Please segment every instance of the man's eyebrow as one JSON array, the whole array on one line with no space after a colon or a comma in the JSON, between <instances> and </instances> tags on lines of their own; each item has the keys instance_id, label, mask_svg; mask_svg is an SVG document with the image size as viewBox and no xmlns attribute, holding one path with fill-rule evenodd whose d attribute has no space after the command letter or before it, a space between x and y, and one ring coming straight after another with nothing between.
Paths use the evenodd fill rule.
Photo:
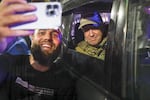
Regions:
<instances>
[{"instance_id":1,"label":"man's eyebrow","mask_svg":"<svg viewBox=\"0 0 150 100\"><path fill-rule=\"evenodd\" d=\"M51 32L57 32L55 33L59 34L59 31L54 29L55 30L51 30Z\"/></svg>"},{"instance_id":2,"label":"man's eyebrow","mask_svg":"<svg viewBox=\"0 0 150 100\"><path fill-rule=\"evenodd\" d=\"M59 31L57 30L52 30L52 32L56 32L59 33Z\"/></svg>"},{"instance_id":3,"label":"man's eyebrow","mask_svg":"<svg viewBox=\"0 0 150 100\"><path fill-rule=\"evenodd\" d=\"M58 35L59 33L59 31L54 29L49 29L51 30L45 29L40 29L39 32L46 32L47 30L51 33L56 32Z\"/></svg>"},{"instance_id":4,"label":"man's eyebrow","mask_svg":"<svg viewBox=\"0 0 150 100\"><path fill-rule=\"evenodd\" d=\"M46 29L41 29L38 31L46 31Z\"/></svg>"}]
</instances>

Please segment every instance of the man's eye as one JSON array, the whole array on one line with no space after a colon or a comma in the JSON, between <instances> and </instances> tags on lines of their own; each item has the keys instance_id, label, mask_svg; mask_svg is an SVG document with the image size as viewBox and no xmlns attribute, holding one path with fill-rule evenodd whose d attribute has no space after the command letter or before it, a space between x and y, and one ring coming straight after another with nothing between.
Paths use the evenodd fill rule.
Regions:
<instances>
[{"instance_id":1,"label":"man's eye","mask_svg":"<svg viewBox=\"0 0 150 100\"><path fill-rule=\"evenodd\" d=\"M51 35L56 38L59 37L58 33L54 31L50 33L52 34Z\"/></svg>"},{"instance_id":2,"label":"man's eye","mask_svg":"<svg viewBox=\"0 0 150 100\"><path fill-rule=\"evenodd\" d=\"M58 38L59 36L57 32L53 32L51 33L54 38Z\"/></svg>"},{"instance_id":3,"label":"man's eye","mask_svg":"<svg viewBox=\"0 0 150 100\"><path fill-rule=\"evenodd\" d=\"M90 30L89 28L85 28L81 30L84 32L86 32Z\"/></svg>"},{"instance_id":4,"label":"man's eye","mask_svg":"<svg viewBox=\"0 0 150 100\"><path fill-rule=\"evenodd\" d=\"M42 31L37 34L41 35L44 35L45 33L46 32Z\"/></svg>"}]
</instances>

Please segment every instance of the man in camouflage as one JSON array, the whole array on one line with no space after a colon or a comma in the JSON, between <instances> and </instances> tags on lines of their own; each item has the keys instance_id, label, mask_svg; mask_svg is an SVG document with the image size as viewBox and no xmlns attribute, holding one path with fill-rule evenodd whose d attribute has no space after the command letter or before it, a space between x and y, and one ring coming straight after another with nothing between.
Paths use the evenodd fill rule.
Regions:
<instances>
[{"instance_id":1,"label":"man in camouflage","mask_svg":"<svg viewBox=\"0 0 150 100\"><path fill-rule=\"evenodd\" d=\"M84 54L103 60L105 59L105 51L106 43L107 39L104 24L99 14L99 13L95 12L92 16L88 16L81 18L80 23L79 29L81 29L84 33L84 40L78 43L77 47L75 48L76 50L77 51Z\"/></svg>"}]
</instances>

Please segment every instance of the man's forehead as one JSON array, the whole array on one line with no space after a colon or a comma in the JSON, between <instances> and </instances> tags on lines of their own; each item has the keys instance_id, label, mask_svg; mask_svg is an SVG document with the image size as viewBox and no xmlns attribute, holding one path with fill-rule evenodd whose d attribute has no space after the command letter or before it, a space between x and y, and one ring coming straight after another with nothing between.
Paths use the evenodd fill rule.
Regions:
<instances>
[{"instance_id":1,"label":"man's forehead","mask_svg":"<svg viewBox=\"0 0 150 100\"><path fill-rule=\"evenodd\" d=\"M37 29L36 28L35 33L42 32L55 32L59 34L60 33L59 29Z\"/></svg>"},{"instance_id":2,"label":"man's forehead","mask_svg":"<svg viewBox=\"0 0 150 100\"><path fill-rule=\"evenodd\" d=\"M56 31L57 33L58 29L40 29L37 31Z\"/></svg>"}]
</instances>

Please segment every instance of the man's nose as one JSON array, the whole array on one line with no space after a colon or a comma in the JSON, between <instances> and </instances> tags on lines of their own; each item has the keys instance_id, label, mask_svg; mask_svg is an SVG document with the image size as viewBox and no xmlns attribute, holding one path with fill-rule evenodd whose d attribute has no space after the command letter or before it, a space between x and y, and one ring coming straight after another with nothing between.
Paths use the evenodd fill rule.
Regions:
<instances>
[{"instance_id":1,"label":"man's nose","mask_svg":"<svg viewBox=\"0 0 150 100\"><path fill-rule=\"evenodd\" d=\"M46 32L45 36L44 34L44 39L48 40L52 40L52 34L51 36L50 32Z\"/></svg>"},{"instance_id":2,"label":"man's nose","mask_svg":"<svg viewBox=\"0 0 150 100\"><path fill-rule=\"evenodd\" d=\"M94 34L91 28L89 31L89 34L91 37L95 35Z\"/></svg>"}]
</instances>

